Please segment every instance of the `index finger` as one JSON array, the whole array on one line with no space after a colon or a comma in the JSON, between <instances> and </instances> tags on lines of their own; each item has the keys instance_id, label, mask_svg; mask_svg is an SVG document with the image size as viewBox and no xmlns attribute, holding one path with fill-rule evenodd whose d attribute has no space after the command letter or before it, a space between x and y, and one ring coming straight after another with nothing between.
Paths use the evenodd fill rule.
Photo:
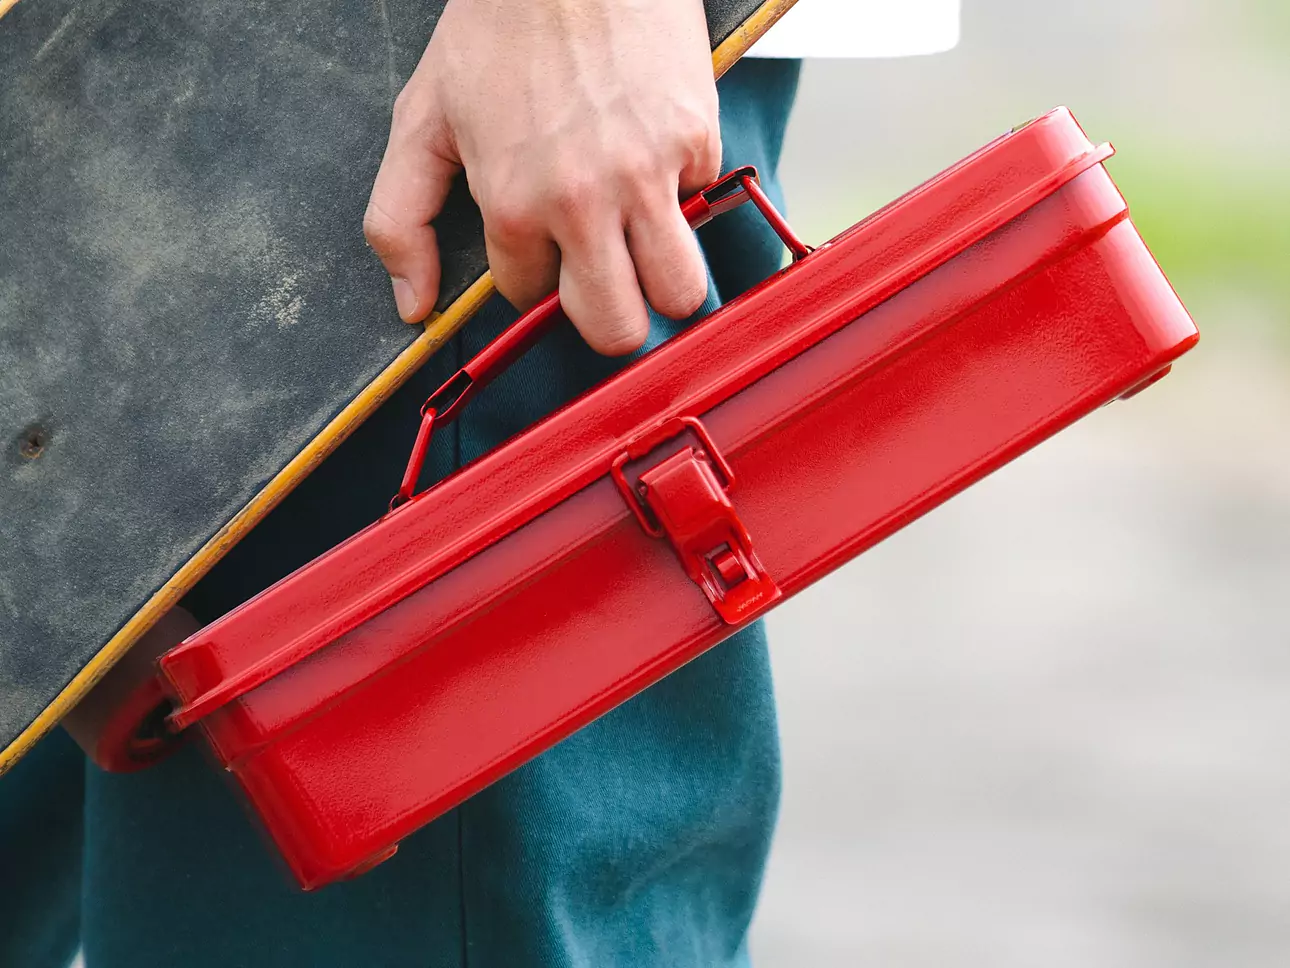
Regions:
<instances>
[{"instance_id":1,"label":"index finger","mask_svg":"<svg viewBox=\"0 0 1290 968\"><path fill-rule=\"evenodd\" d=\"M407 323L419 322L429 315L437 299L440 280L439 251L435 232L430 222L439 214L460 166L437 153L422 133L409 133L396 117L387 148L375 180L363 222L365 237L390 274L400 315Z\"/></svg>"}]
</instances>

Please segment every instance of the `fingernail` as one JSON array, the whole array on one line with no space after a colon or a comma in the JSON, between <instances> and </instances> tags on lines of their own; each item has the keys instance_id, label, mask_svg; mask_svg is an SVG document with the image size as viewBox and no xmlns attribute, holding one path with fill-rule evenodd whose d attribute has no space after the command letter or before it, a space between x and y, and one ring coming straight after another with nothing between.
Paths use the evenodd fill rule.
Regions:
<instances>
[{"instance_id":1,"label":"fingernail","mask_svg":"<svg viewBox=\"0 0 1290 968\"><path fill-rule=\"evenodd\" d=\"M394 294L399 314L406 319L414 313L418 303L417 296L412 286L406 279L399 277L393 277L392 281Z\"/></svg>"}]
</instances>

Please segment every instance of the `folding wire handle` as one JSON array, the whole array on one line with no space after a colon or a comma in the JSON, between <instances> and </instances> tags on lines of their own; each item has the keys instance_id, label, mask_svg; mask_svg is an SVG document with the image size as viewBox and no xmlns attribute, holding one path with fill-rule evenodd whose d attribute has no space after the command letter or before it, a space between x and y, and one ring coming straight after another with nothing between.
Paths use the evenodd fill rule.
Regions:
<instances>
[{"instance_id":1,"label":"folding wire handle","mask_svg":"<svg viewBox=\"0 0 1290 968\"><path fill-rule=\"evenodd\" d=\"M435 429L453 420L470 399L533 346L562 316L558 293L553 293L519 318L427 398L421 409L422 420L399 490L390 503L391 512L411 500ZM762 189L755 167L746 166L733 171L683 202L680 209L692 229L751 200L797 261L813 251L793 231Z\"/></svg>"}]
</instances>

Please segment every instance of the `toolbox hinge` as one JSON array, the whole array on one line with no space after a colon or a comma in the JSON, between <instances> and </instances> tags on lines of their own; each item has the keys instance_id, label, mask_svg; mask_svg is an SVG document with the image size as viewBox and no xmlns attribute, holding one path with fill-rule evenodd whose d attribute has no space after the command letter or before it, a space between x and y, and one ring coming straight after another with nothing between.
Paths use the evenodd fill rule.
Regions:
<instances>
[{"instance_id":1,"label":"toolbox hinge","mask_svg":"<svg viewBox=\"0 0 1290 968\"><path fill-rule=\"evenodd\" d=\"M623 471L629 457L625 453L615 465L615 478L648 533L669 539L689 576L700 587L723 620L729 624L742 624L761 614L783 596L781 591L759 561L750 536L727 493L734 477L697 420L686 420L687 429L697 438L698 447L686 441L685 446L643 470L630 469L631 482Z\"/></svg>"}]
</instances>

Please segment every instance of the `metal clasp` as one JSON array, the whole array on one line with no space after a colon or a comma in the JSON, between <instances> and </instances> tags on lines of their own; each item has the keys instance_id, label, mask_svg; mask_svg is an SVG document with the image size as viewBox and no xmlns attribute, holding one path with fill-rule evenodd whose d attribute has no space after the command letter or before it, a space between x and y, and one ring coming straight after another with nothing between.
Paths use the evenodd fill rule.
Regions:
<instances>
[{"instance_id":1,"label":"metal clasp","mask_svg":"<svg viewBox=\"0 0 1290 968\"><path fill-rule=\"evenodd\" d=\"M734 474L698 419L684 418L669 424L621 454L612 465L611 474L646 533L669 539L689 577L700 587L723 620L729 624L742 624L762 613L783 596L759 560L751 538L727 493L734 484Z\"/></svg>"}]
</instances>

